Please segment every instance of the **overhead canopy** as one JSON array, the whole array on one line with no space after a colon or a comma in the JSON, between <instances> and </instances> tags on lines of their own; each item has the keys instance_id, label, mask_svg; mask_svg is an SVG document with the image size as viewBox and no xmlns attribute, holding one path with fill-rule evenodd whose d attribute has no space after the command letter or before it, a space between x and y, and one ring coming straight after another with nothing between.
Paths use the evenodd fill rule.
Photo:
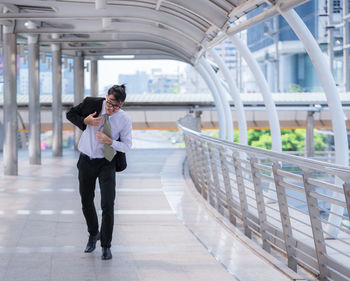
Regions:
<instances>
[{"instance_id":1,"label":"overhead canopy","mask_svg":"<svg viewBox=\"0 0 350 281\"><path fill-rule=\"evenodd\" d=\"M0 6L3 10L0 14L1 23L12 26L15 33L22 34L24 40L28 34L40 34L40 43L42 48L49 51L50 43L60 43L63 54L69 56L81 51L84 57L102 59L104 55L134 55L136 59L175 59L194 64L198 56L209 43L220 33L224 33L237 23L246 21L245 14L267 2L263 0L213 0L209 1L199 0L146 0L142 1L92 0L67 0L53 1L31 0L6 0ZM290 0L292 6L305 1Z\"/></svg>"}]
</instances>

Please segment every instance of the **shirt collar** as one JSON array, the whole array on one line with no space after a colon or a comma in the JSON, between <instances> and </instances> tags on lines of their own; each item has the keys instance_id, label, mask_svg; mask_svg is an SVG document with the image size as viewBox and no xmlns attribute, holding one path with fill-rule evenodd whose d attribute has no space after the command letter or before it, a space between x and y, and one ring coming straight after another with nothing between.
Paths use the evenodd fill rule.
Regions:
<instances>
[{"instance_id":1,"label":"shirt collar","mask_svg":"<svg viewBox=\"0 0 350 281\"><path fill-rule=\"evenodd\" d=\"M106 115L106 111L105 106L106 100L104 100L102 105L102 109L100 114L102 115L100 116Z\"/></svg>"}]
</instances>

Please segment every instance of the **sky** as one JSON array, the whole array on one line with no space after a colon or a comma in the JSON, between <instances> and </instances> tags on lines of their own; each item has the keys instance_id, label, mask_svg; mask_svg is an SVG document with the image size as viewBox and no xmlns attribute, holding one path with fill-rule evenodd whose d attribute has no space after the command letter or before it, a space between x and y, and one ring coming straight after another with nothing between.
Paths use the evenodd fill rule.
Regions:
<instances>
[{"instance_id":1,"label":"sky","mask_svg":"<svg viewBox=\"0 0 350 281\"><path fill-rule=\"evenodd\" d=\"M164 74L175 74L179 72L183 72L185 68L188 64L182 62L170 60L105 60L100 60L98 63L98 75L99 79L98 83L99 87L99 91L103 91L104 88L109 85L121 84L124 81L118 81L119 74L132 74L138 71L144 71L151 74L151 70L155 68L160 68ZM86 88L90 88L90 73L86 73L85 78L85 82Z\"/></svg>"}]
</instances>

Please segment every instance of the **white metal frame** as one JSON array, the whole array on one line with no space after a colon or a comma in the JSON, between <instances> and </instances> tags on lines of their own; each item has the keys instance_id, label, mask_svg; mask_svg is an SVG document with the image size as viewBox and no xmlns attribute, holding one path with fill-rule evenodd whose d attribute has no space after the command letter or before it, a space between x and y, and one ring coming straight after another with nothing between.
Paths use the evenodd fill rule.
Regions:
<instances>
[{"instance_id":1,"label":"white metal frame","mask_svg":"<svg viewBox=\"0 0 350 281\"><path fill-rule=\"evenodd\" d=\"M222 110L220 110L222 107L221 100L217 92L217 90L210 76L205 68L200 61L197 65L196 69L208 86L210 90L213 97L216 107L217 115L218 113L219 137L221 139L226 139L226 121L225 116Z\"/></svg>"},{"instance_id":2,"label":"white metal frame","mask_svg":"<svg viewBox=\"0 0 350 281\"><path fill-rule=\"evenodd\" d=\"M327 99L331 115L334 134L335 148L336 153L335 158L336 158L335 163L342 165L348 165L349 158L348 153L348 143L344 111L343 111L336 85L328 63L316 41L306 26L298 15L293 9L287 12L281 11L281 15L283 16L300 39L309 55L319 77ZM329 220L336 225L340 225L341 222L337 216L343 214L344 209L338 206L333 204L330 210L337 215L330 214ZM335 235L339 231L336 229L329 225L328 231ZM335 198L337 195L335 192L334 194Z\"/></svg>"},{"instance_id":3,"label":"white metal frame","mask_svg":"<svg viewBox=\"0 0 350 281\"><path fill-rule=\"evenodd\" d=\"M277 151L282 151L281 135L279 121L277 112L276 107L271 95L268 85L264 76L256 60L246 45L235 35L229 37L246 62L251 71L255 78L262 95L266 108L269 117L269 121L272 141L272 150Z\"/></svg>"},{"instance_id":4,"label":"white metal frame","mask_svg":"<svg viewBox=\"0 0 350 281\"><path fill-rule=\"evenodd\" d=\"M232 72L231 74L225 63L222 59L213 48L207 52L214 58L214 59L222 72L227 83L229 88L229 92L231 95L233 99L237 112L239 132L239 139L241 144L247 144L248 142L247 129L247 125L243 104L241 100L239 91L232 77Z\"/></svg>"},{"instance_id":5,"label":"white metal frame","mask_svg":"<svg viewBox=\"0 0 350 281\"><path fill-rule=\"evenodd\" d=\"M226 96L225 92L220 83L213 69L205 58L201 58L200 62L206 70L210 77L210 78L215 86L217 95L219 100L220 100L220 107L217 108L217 112L222 110L225 117L225 135L225 139L229 141L233 141L233 127L232 116L229 102Z\"/></svg>"}]
</instances>

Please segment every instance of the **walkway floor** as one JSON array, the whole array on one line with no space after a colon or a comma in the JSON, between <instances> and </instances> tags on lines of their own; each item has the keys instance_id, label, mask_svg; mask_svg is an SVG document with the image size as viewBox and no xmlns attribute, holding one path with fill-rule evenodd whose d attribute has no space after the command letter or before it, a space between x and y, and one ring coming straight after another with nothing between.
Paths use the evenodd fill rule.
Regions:
<instances>
[{"instance_id":1,"label":"walkway floor","mask_svg":"<svg viewBox=\"0 0 350 281\"><path fill-rule=\"evenodd\" d=\"M42 165L38 166L29 165L27 155L20 155L19 168L19 176L0 176L0 281L93 281L112 280L133 281L140 280L158 281L207 280L278 281L290 279L272 265L257 255L221 224L207 210L187 189L186 182L182 176L182 163L186 152L179 149L135 149L127 155L129 167L125 172L118 174L118 187L116 207L116 222L112 245L113 260L105 261L100 260L101 251L99 247L91 254L82 253L88 237L80 206L80 200L77 188L77 172L75 164L78 154L72 151L64 151L64 158L51 158L51 154L43 153ZM100 192L96 192L96 206L99 206Z\"/></svg>"}]
</instances>

